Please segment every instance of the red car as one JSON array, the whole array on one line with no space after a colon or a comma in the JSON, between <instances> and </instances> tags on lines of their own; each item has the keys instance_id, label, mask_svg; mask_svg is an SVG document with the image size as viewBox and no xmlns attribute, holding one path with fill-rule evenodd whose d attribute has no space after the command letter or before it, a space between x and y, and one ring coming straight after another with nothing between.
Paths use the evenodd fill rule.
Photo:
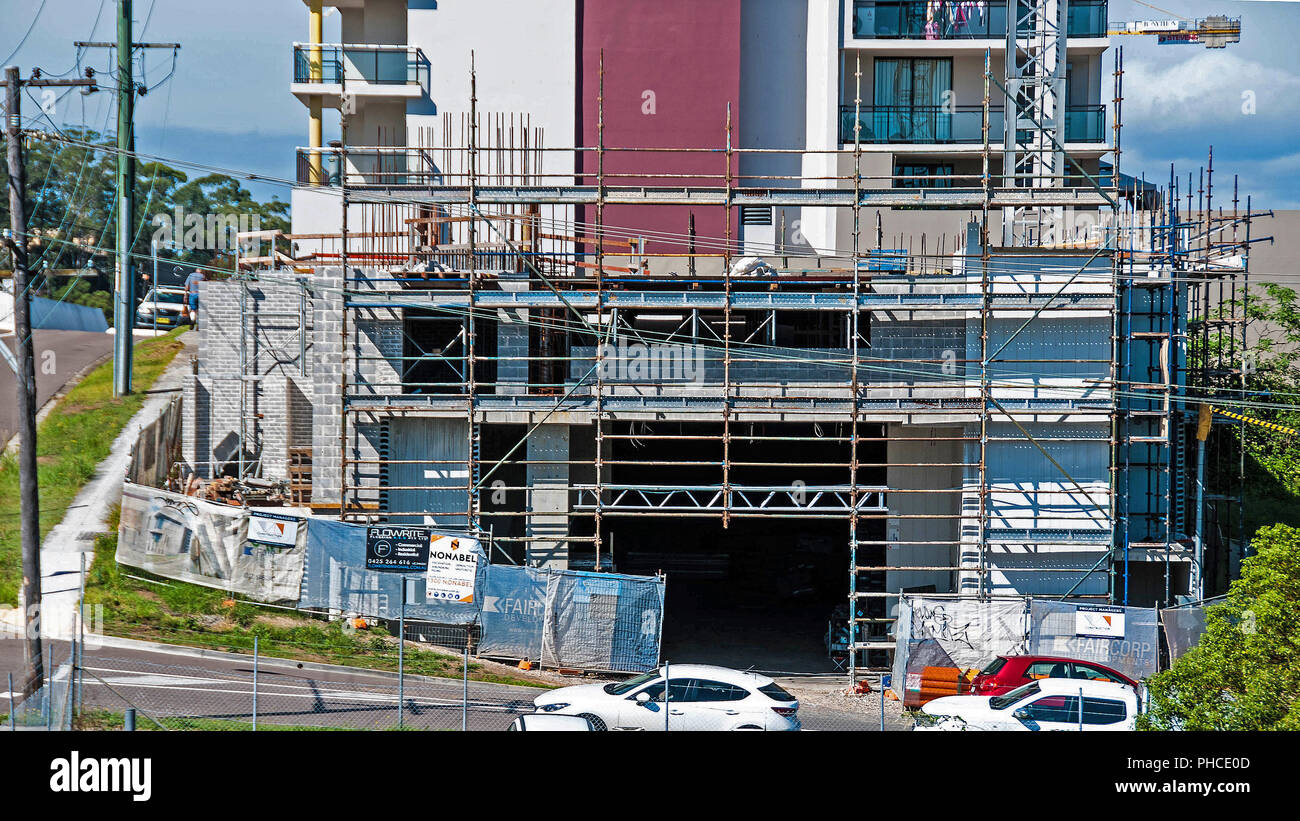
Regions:
<instances>
[{"instance_id":1,"label":"red car","mask_svg":"<svg viewBox=\"0 0 1300 821\"><path fill-rule=\"evenodd\" d=\"M1037 656L998 656L972 680L971 695L991 696L1003 694L1032 681L1045 678L1058 678L1088 680L1125 684L1138 691L1138 683L1117 671L1097 663L1059 657Z\"/></svg>"}]
</instances>

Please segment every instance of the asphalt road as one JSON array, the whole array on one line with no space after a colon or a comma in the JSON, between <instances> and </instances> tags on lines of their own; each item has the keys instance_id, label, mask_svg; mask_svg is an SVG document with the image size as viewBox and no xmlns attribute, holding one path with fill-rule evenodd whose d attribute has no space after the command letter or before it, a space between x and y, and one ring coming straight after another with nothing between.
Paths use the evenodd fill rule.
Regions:
<instances>
[{"instance_id":1,"label":"asphalt road","mask_svg":"<svg viewBox=\"0 0 1300 821\"><path fill-rule=\"evenodd\" d=\"M77 331L37 329L33 335L37 389L37 408L42 405L83 369L112 352L113 338L111 334ZM18 428L18 413L15 376L9 366L0 360L0 448L16 433ZM12 352L16 343L14 334L8 333L0 337L0 344L6 344Z\"/></svg>"},{"instance_id":2,"label":"asphalt road","mask_svg":"<svg viewBox=\"0 0 1300 821\"><path fill-rule=\"evenodd\" d=\"M106 647L85 652L84 707L121 712L131 705L137 709L140 727L153 718L184 717L249 724L253 711L252 658L199 658L155 651ZM381 730L397 728L398 683L395 676L361 670L339 669L300 669L294 661L263 658L258 665L257 710L259 725L278 724L296 727ZM462 682L458 679L407 676L403 690L404 728L446 731L461 728ZM470 681L467 725L469 730L504 730L517 714L532 712L532 700L541 689ZM851 717L837 711L800 708L805 730L873 730L878 725L868 717ZM0 639L0 686L6 672L19 669L22 643ZM46 656L54 671L68 659L68 644L56 641Z\"/></svg>"}]
</instances>

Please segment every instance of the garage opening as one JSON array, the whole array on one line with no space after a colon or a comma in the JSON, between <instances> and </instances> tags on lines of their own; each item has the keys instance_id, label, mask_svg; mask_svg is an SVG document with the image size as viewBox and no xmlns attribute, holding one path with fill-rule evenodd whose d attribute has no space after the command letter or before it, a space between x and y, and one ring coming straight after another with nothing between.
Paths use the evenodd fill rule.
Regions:
<instances>
[{"instance_id":1,"label":"garage opening","mask_svg":"<svg viewBox=\"0 0 1300 821\"><path fill-rule=\"evenodd\" d=\"M602 521L602 543L608 546L617 570L640 575L663 571L667 578L662 654L668 661L714 663L742 669L789 672L835 672L842 663L831 656L825 639L837 607L846 617L849 574L848 496L851 431L849 423L733 423L727 482L748 501L735 498L728 528L723 528L717 496L704 489L689 495L684 490L722 484L724 456L720 425L700 423L614 423L606 433L608 485L662 488L648 497L663 500L668 489L679 489L670 502L675 507L699 504L702 509L663 516L612 511ZM883 486L885 451L883 437L881 426L860 424L858 484ZM883 538L884 521L864 519L859 522L859 539ZM758 504L781 509L755 516L735 507Z\"/></svg>"}]
</instances>

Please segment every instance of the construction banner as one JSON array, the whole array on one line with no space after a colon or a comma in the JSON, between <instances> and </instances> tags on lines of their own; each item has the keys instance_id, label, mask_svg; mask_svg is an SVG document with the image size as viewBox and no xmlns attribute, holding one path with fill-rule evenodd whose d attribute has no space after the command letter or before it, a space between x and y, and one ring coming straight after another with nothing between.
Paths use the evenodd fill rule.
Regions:
<instances>
[{"instance_id":1,"label":"construction banner","mask_svg":"<svg viewBox=\"0 0 1300 821\"><path fill-rule=\"evenodd\" d=\"M545 616L547 583L545 571L530 567L499 565L489 565L486 584L482 598L482 635L477 652L483 656L535 661L540 659Z\"/></svg>"},{"instance_id":2,"label":"construction banner","mask_svg":"<svg viewBox=\"0 0 1300 821\"><path fill-rule=\"evenodd\" d=\"M410 566L403 572L367 566L368 552L374 558L376 543L374 528L315 517L309 520L303 578L298 606L305 609L320 609L384 619L397 620L401 612L403 579L411 580L413 589L406 598L405 615L408 619L444 624L468 624L477 622L480 610L475 593L486 584L487 558L479 541L470 537L435 532L430 534L434 544L444 538L458 540L458 544L473 555L462 564L473 567L472 575L454 574L459 594L454 598L429 596L430 567ZM442 580L442 576L434 574L434 581Z\"/></svg>"},{"instance_id":3,"label":"construction banner","mask_svg":"<svg viewBox=\"0 0 1300 821\"><path fill-rule=\"evenodd\" d=\"M901 597L895 631L896 647L891 689L906 703L909 684L918 692L921 686L920 671L912 661L913 653L945 658L943 665L958 669L981 669L997 655L1025 653L1028 615L1025 601L1021 599L983 601L906 595Z\"/></svg>"},{"instance_id":4,"label":"construction banner","mask_svg":"<svg viewBox=\"0 0 1300 821\"><path fill-rule=\"evenodd\" d=\"M1031 601L1028 641L1028 653L1064 657L1096 662L1139 680L1153 674L1158 670L1159 648L1157 611L1152 608L1086 605L1057 601L1035 599Z\"/></svg>"},{"instance_id":5,"label":"construction banner","mask_svg":"<svg viewBox=\"0 0 1300 821\"><path fill-rule=\"evenodd\" d=\"M258 600L272 602L297 600L301 589L306 531L302 518L218 504L127 482L123 491L116 561L160 576L236 592ZM257 519L250 532L250 518Z\"/></svg>"}]
</instances>

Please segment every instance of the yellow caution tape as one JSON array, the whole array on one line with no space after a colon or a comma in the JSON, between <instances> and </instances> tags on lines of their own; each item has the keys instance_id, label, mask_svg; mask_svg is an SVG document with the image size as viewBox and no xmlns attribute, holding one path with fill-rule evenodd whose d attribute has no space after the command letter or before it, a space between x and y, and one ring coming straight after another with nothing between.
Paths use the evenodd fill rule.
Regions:
<instances>
[{"instance_id":1,"label":"yellow caution tape","mask_svg":"<svg viewBox=\"0 0 1300 821\"><path fill-rule=\"evenodd\" d=\"M1230 412L1217 408L1212 408L1213 412L1224 416L1271 430L1294 435L1300 435L1300 431L1287 427L1273 423Z\"/></svg>"}]
</instances>

